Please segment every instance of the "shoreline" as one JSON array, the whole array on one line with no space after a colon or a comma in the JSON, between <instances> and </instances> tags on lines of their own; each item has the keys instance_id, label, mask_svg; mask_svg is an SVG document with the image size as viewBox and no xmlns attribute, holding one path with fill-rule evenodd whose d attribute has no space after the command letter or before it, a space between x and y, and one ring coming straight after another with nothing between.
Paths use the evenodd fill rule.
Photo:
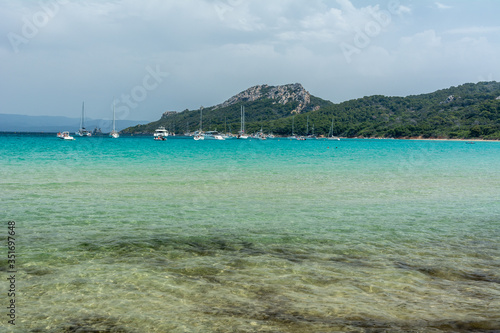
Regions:
<instances>
[{"instance_id":1,"label":"shoreline","mask_svg":"<svg viewBox=\"0 0 500 333\"><path fill-rule=\"evenodd\" d=\"M490 139L472 138L468 139L462 138L424 138L420 136L415 137L401 137L397 138L381 137L339 137L340 139L347 140L357 139L362 140L403 140L426 141L446 141L479 142L500 142L500 139ZM0 135L41 135L48 136L57 134L57 132L32 132L0 131ZM151 134L137 134L121 133L125 137L145 137L153 135ZM289 136L275 136L276 139L287 139ZM106 133L101 135L95 135L95 137L103 137L108 135ZM316 137L320 140L327 139L327 137ZM184 135L175 135L179 137L184 137Z\"/></svg>"},{"instance_id":2,"label":"shoreline","mask_svg":"<svg viewBox=\"0 0 500 333\"><path fill-rule=\"evenodd\" d=\"M488 139L482 139L478 138L470 139L460 139L440 138L427 138L415 137L411 137L409 138L402 138L402 140L406 140L425 141L448 141L477 142L500 142L500 140Z\"/></svg>"},{"instance_id":3,"label":"shoreline","mask_svg":"<svg viewBox=\"0 0 500 333\"><path fill-rule=\"evenodd\" d=\"M500 139L489 139L473 138L469 139L461 138L425 138L418 136L420 137L401 137L397 138L381 137L351 137L353 138L345 137L338 137L341 139L351 139L372 140L403 140L426 141L451 141L474 142L500 142ZM326 137L324 138L318 137L318 139L326 139Z\"/></svg>"}]
</instances>

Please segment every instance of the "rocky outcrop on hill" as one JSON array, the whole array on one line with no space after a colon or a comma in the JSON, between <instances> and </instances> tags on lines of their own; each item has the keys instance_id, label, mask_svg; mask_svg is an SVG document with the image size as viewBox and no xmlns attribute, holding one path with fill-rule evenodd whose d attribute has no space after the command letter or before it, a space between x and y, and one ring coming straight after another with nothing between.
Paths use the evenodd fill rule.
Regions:
<instances>
[{"instance_id":1,"label":"rocky outcrop on hill","mask_svg":"<svg viewBox=\"0 0 500 333\"><path fill-rule=\"evenodd\" d=\"M168 117L170 116L174 116L179 112L173 111L167 111L163 113L161 118L163 119Z\"/></svg>"},{"instance_id":2,"label":"rocky outcrop on hill","mask_svg":"<svg viewBox=\"0 0 500 333\"><path fill-rule=\"evenodd\" d=\"M300 83L291 84L278 86L258 85L250 88L232 97L223 103L216 106L215 108L221 108L244 102L250 102L265 98L274 100L273 104L277 103L283 105L292 102L299 102L298 106L290 113L295 113L299 114L303 110L311 103L311 96L309 92L305 90Z\"/></svg>"}]
</instances>

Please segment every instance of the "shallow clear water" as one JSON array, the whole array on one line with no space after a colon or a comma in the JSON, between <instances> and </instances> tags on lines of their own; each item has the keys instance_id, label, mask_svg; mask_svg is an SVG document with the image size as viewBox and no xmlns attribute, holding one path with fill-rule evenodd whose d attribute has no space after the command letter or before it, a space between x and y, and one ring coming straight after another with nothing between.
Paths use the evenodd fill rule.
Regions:
<instances>
[{"instance_id":1,"label":"shallow clear water","mask_svg":"<svg viewBox=\"0 0 500 333\"><path fill-rule=\"evenodd\" d=\"M198 141L176 138L157 143L151 138L79 138L73 142L64 142L52 136L4 135L0 137L0 196L5 236L9 219L16 221L18 261L16 329L27 332L305 332L442 332L500 330L500 142L481 142L471 145L459 142L382 140L306 141L273 140L261 141ZM8 283L0 283L2 296L6 293ZM10 328L3 314L2 326ZM6 254L1 262L6 267Z\"/></svg>"}]
</instances>

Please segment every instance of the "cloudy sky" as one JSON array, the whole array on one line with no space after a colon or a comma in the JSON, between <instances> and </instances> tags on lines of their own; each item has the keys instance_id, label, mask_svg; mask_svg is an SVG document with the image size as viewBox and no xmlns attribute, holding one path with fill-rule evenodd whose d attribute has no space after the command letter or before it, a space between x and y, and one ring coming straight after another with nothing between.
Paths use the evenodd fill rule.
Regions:
<instances>
[{"instance_id":1,"label":"cloudy sky","mask_svg":"<svg viewBox=\"0 0 500 333\"><path fill-rule=\"evenodd\" d=\"M235 94L257 84L275 85L300 82L313 95L336 102L377 94L400 96L424 93L469 82L500 80L500 0L459 1L403 0L162 0L40 0L0 0L0 113L78 117L84 100L88 117L110 119L114 97L119 119L142 120L156 120L167 110L179 111L218 104Z\"/></svg>"}]
</instances>

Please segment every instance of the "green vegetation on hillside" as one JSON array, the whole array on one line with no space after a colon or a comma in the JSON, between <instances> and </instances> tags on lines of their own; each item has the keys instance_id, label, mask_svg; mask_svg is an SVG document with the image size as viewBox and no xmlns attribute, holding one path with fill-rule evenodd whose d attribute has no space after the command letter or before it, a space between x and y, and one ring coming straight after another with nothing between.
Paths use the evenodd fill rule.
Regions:
<instances>
[{"instance_id":1,"label":"green vegetation on hillside","mask_svg":"<svg viewBox=\"0 0 500 333\"><path fill-rule=\"evenodd\" d=\"M262 99L217 109L213 107L203 109L203 129L224 131L226 126L226 130L235 133L240 129L240 106L245 105L247 133L253 133L262 127L265 132L271 132L278 135L291 135L293 121L296 134L306 134L307 118L309 118L309 135L314 127L315 135L328 135L333 121L333 135L345 137L388 137L393 138L414 137L435 138L467 138L500 139L500 82L481 82L476 84L467 84L437 91L433 93L404 97L371 96L336 104L311 96L311 104L321 107L317 110L310 108L297 115L292 115L291 111L297 106L294 102L283 105L275 103L273 99ZM200 110L186 111L167 116L155 122L126 129L123 133L151 133L159 126L164 126L168 129L177 133L183 133L188 130L193 131L199 128Z\"/></svg>"},{"instance_id":2,"label":"green vegetation on hillside","mask_svg":"<svg viewBox=\"0 0 500 333\"><path fill-rule=\"evenodd\" d=\"M291 102L284 105L278 103L274 100L267 98L263 98L258 100L244 102L221 108L211 107L203 108L203 131L214 130L236 133L240 130L241 118L241 106L245 106L245 122L246 132L251 133L256 131L263 127L264 131L268 133L274 131L273 126L274 122L291 116L291 112L298 106L298 102ZM162 117L160 120L147 124L128 128L122 131L122 133L140 134L153 133L156 128L163 126L170 131L179 134L187 132L192 132L199 129L200 125L200 109L196 110L186 110L175 114ZM314 106L325 107L334 104L311 95L311 100L310 107L306 108L303 112L311 112Z\"/></svg>"}]
</instances>

